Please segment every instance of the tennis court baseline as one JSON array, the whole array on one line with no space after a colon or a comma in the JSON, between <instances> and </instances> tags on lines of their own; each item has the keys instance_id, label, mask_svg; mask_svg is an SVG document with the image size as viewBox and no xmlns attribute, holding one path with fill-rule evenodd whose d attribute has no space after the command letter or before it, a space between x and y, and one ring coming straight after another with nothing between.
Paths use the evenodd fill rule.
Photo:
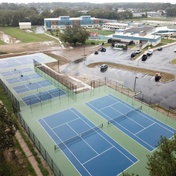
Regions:
<instances>
[{"instance_id":1,"label":"tennis court baseline","mask_svg":"<svg viewBox=\"0 0 176 176\"><path fill-rule=\"evenodd\" d=\"M123 171L131 166L138 161L135 157L107 135L105 134L101 128L103 125L97 127L92 123L85 117L74 108L70 108L61 112L51 115L39 120L39 122L41 125L52 139L60 150L61 153L62 151L70 161L81 175L88 176L88 175L115 176L119 174Z\"/></svg>"},{"instance_id":2,"label":"tennis court baseline","mask_svg":"<svg viewBox=\"0 0 176 176\"><path fill-rule=\"evenodd\" d=\"M176 132L176 130L161 122L146 114L139 110L141 108L135 109L131 106L117 98L111 95L107 95L89 102L86 105L100 115L107 120L109 125L113 125L135 140L137 142L150 151L154 150L158 145L161 136L168 138L168 139L172 137Z\"/></svg>"}]
</instances>

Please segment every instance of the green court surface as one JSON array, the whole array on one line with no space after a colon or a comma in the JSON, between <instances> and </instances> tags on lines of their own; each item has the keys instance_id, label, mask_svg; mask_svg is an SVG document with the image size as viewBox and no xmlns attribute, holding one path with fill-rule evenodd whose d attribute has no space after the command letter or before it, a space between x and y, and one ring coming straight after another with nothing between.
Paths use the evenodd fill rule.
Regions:
<instances>
[{"instance_id":1,"label":"green court surface","mask_svg":"<svg viewBox=\"0 0 176 176\"><path fill-rule=\"evenodd\" d=\"M91 89L85 92L78 93L76 94L48 76L48 77L38 73L41 77L34 79L37 82L46 80L50 81L51 85L45 87L41 87L40 91L36 88L18 94L18 93L14 91L13 87L26 85L27 81L19 81L15 82L11 81L11 78L18 78L22 75L17 74L13 75L8 73L14 71L14 67L12 63L8 65L3 59L0 63L1 73L0 71L1 84L9 91L11 96L20 107L20 111L16 113L19 120L38 149L49 165L50 167L57 176L61 175L70 176L68 175L76 176L81 175L80 167L75 164L74 159L68 157L66 149L62 149L61 145L57 145L54 135L57 133L56 131L55 122L61 125L61 122L53 121L50 121L51 117L55 118L54 114L59 114L59 118L61 118L65 126L66 123L71 128L67 123L67 119L69 115L63 116L61 114L71 109L75 113L82 119L83 119L94 127L102 123L101 133L106 136L106 140L111 140L116 143L114 145L119 145L122 150L120 148L119 150L129 154L128 156L134 158L134 162L123 168L123 170L116 172L120 175L122 175L122 171L137 174L141 176L145 175L145 176L149 175L147 168L146 170L147 163L147 159L146 155L152 155L153 150L150 151L123 131L118 128L113 124L108 124L108 120L101 114L103 110L99 113L87 106L86 104L106 96L112 96L118 99L127 105L134 108L143 107L139 111L150 116L154 119L171 128L175 131L176 129L176 121L154 110L148 106L111 88L106 85ZM36 95L40 92L48 92L54 88L61 90L66 93L61 96L50 97L42 101L38 101L33 104L25 104L24 97ZM53 62L53 59L43 54L39 54L35 55L29 55L27 59L40 57L42 62ZM31 62L25 65L21 64L18 65L18 57L17 59L15 69L33 68L33 63ZM90 170L94 175L98 175L100 167L97 167L94 171ZM123 161L117 159L113 160L118 163L112 163L112 165L120 165ZM50 133L46 130L50 124L54 133ZM30 70L24 75L30 76L35 70ZM89 172L89 166L87 166L87 162L82 163ZM44 119L49 122L42 126L41 124ZM58 131L60 137L62 137L62 132L60 127ZM113 169L108 162L106 169ZM113 156L106 156L109 160L107 161L111 162L111 157L113 158ZM70 143L66 144L66 146L69 150ZM75 124L71 127L79 128ZM77 141L73 142L73 148ZM66 129L63 133L67 133ZM91 139L87 137L86 140ZM72 133L68 133L69 136ZM81 136L81 140L84 140Z\"/></svg>"}]
</instances>

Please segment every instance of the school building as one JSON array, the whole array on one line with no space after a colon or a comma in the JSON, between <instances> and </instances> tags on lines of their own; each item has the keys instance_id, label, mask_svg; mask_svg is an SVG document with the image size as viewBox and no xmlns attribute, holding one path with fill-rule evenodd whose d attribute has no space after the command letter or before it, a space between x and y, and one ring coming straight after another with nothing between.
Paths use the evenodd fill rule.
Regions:
<instances>
[{"instance_id":1,"label":"school building","mask_svg":"<svg viewBox=\"0 0 176 176\"><path fill-rule=\"evenodd\" d=\"M45 30L56 29L64 29L67 25L68 27L68 25L72 27L76 26L80 26L86 28L96 28L100 27L100 22L101 20L97 18L89 16L72 17L66 16L60 16L57 18L45 18L44 21L44 26Z\"/></svg>"}]
</instances>

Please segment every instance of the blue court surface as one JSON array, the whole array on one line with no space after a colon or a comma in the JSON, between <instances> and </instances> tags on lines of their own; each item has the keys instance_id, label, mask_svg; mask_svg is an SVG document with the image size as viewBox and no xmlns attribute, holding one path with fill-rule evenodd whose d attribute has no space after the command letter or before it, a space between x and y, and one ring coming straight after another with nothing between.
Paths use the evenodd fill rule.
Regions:
<instances>
[{"instance_id":1,"label":"blue court surface","mask_svg":"<svg viewBox=\"0 0 176 176\"><path fill-rule=\"evenodd\" d=\"M176 130L170 127L159 121L148 115L137 109L136 110L131 106L123 102L119 99L111 95L108 95L86 103L86 105L107 120L109 125L113 125L115 126L126 134L132 138L144 147L150 151L154 150L158 145L161 136L168 138L168 139L172 137L176 132Z\"/></svg>"},{"instance_id":2,"label":"blue court surface","mask_svg":"<svg viewBox=\"0 0 176 176\"><path fill-rule=\"evenodd\" d=\"M47 91L39 92L39 93L28 96L23 97L22 99L25 103L27 106L38 103L43 101L52 99L53 98L61 96L66 94L65 92L58 88L54 88L56 89L52 89Z\"/></svg>"},{"instance_id":3,"label":"blue court surface","mask_svg":"<svg viewBox=\"0 0 176 176\"><path fill-rule=\"evenodd\" d=\"M20 69L14 69L10 71L4 71L0 72L1 75L5 77L7 76L11 76L14 75L14 76L18 74L19 75L25 74L27 72L33 71L33 69L31 68L24 68Z\"/></svg>"},{"instance_id":4,"label":"blue court surface","mask_svg":"<svg viewBox=\"0 0 176 176\"><path fill-rule=\"evenodd\" d=\"M52 86L52 84L47 80L40 80L42 81L34 82L30 82L26 84L13 87L13 88L17 94L24 93L24 92L37 89L48 86Z\"/></svg>"},{"instance_id":5,"label":"blue court surface","mask_svg":"<svg viewBox=\"0 0 176 176\"><path fill-rule=\"evenodd\" d=\"M33 64L33 59L38 60L36 61L42 62L47 61L41 56L39 55L41 54L34 54L32 55L28 55L13 57L13 59L9 59L1 60L0 64L0 68L5 68L14 67L23 66L29 64Z\"/></svg>"},{"instance_id":6,"label":"blue court surface","mask_svg":"<svg viewBox=\"0 0 176 176\"><path fill-rule=\"evenodd\" d=\"M85 176L92 175L111 176L115 176L119 174L123 171L131 166L138 161L132 154L127 151L121 146L111 138L103 132L103 127L97 127L93 124L86 118L74 108L69 109L65 110L39 120L39 122L53 140L58 148L62 151L74 166L81 175Z\"/></svg>"},{"instance_id":7,"label":"blue court surface","mask_svg":"<svg viewBox=\"0 0 176 176\"><path fill-rule=\"evenodd\" d=\"M29 81L27 82L32 81L32 79L38 78L42 78L43 77L38 74L34 73L32 74L26 75L22 74L18 76L11 78L7 78L6 81L10 84L19 83L25 81Z\"/></svg>"}]
</instances>

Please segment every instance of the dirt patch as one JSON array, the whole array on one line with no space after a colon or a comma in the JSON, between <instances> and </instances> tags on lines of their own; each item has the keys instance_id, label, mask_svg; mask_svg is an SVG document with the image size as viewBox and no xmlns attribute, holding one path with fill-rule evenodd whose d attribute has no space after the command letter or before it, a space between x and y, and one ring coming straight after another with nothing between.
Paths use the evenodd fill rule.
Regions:
<instances>
[{"instance_id":1,"label":"dirt patch","mask_svg":"<svg viewBox=\"0 0 176 176\"><path fill-rule=\"evenodd\" d=\"M69 61L74 61L78 59L85 58L86 56L91 54L92 53L93 53L100 48L101 48L101 45L95 45L97 46L92 45L90 46L76 46L74 47L72 46L65 49L52 51L50 53L56 56L56 60L57 58L57 56L61 56Z\"/></svg>"},{"instance_id":2,"label":"dirt patch","mask_svg":"<svg viewBox=\"0 0 176 176\"><path fill-rule=\"evenodd\" d=\"M44 52L49 51L56 50L60 49L60 45L59 44L54 42L55 41L50 41L48 42L42 42L26 43L11 44L5 45L1 45L0 50L0 52L7 53L7 54L0 55L0 58L4 58L9 57L20 55L30 54L38 52Z\"/></svg>"}]
</instances>

